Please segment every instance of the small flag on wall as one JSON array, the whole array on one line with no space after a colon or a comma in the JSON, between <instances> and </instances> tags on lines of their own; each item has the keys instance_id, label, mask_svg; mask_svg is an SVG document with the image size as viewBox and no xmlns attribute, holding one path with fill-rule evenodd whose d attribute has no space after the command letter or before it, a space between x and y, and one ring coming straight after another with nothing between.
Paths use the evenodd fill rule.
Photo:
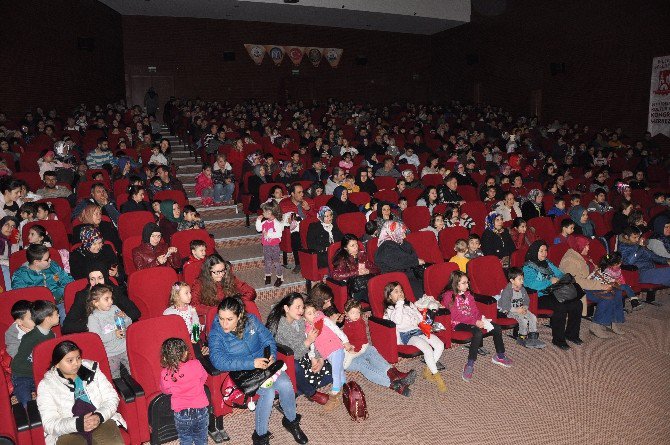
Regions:
<instances>
[{"instance_id":1,"label":"small flag on wall","mask_svg":"<svg viewBox=\"0 0 670 445\"><path fill-rule=\"evenodd\" d=\"M310 62L312 63L314 67L318 67L322 59L324 50L321 48L312 47L308 47L307 49L306 47L305 53Z\"/></svg>"},{"instance_id":2,"label":"small flag on wall","mask_svg":"<svg viewBox=\"0 0 670 445\"><path fill-rule=\"evenodd\" d=\"M257 65L261 65L265 55L266 51L264 45L250 44L244 44L245 47L249 55L252 59Z\"/></svg>"},{"instance_id":3,"label":"small flag on wall","mask_svg":"<svg viewBox=\"0 0 670 445\"><path fill-rule=\"evenodd\" d=\"M296 66L300 65L301 62L305 53L305 47L290 46L286 46L285 48L288 55L293 64Z\"/></svg>"},{"instance_id":4,"label":"small flag on wall","mask_svg":"<svg viewBox=\"0 0 670 445\"><path fill-rule=\"evenodd\" d=\"M265 49L272 60L275 64L277 66L281 65L285 54L285 50L283 46L273 45L265 45Z\"/></svg>"},{"instance_id":5,"label":"small flag on wall","mask_svg":"<svg viewBox=\"0 0 670 445\"><path fill-rule=\"evenodd\" d=\"M341 59L342 54L344 49L332 48L327 48L323 51L325 51L325 57L328 62L333 68L337 68Z\"/></svg>"}]
</instances>

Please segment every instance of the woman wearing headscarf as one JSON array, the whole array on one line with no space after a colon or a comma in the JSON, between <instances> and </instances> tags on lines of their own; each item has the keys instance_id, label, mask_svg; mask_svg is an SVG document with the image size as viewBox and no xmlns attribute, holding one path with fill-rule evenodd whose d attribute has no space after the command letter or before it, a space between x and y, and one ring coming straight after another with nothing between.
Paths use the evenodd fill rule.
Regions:
<instances>
[{"instance_id":1,"label":"woman wearing headscarf","mask_svg":"<svg viewBox=\"0 0 670 445\"><path fill-rule=\"evenodd\" d=\"M87 301L90 289L97 284L105 284L112 288L112 303L120 309L135 322L140 319L141 313L134 303L128 296L126 289L111 282L106 270L93 264L89 269L85 277L88 281L87 286L76 293L72 306L68 311L62 326L63 335L88 331L87 325L88 321L87 306Z\"/></svg>"},{"instance_id":2,"label":"woman wearing headscarf","mask_svg":"<svg viewBox=\"0 0 670 445\"><path fill-rule=\"evenodd\" d=\"M514 241L508 231L504 228L502 216L495 212L491 212L485 219L485 229L481 238L481 247L484 255L494 255L501 259L501 262L505 268L509 263L509 257L516 248Z\"/></svg>"},{"instance_id":3,"label":"woman wearing headscarf","mask_svg":"<svg viewBox=\"0 0 670 445\"><path fill-rule=\"evenodd\" d=\"M73 227L73 236L74 240L80 240L81 238L80 234L84 227L88 226L92 226L98 229L104 241L108 241L113 244L117 252L121 252L122 247L120 238L117 229L111 222L102 220L102 211L101 207L93 203L89 203L84 209L78 217L82 224Z\"/></svg>"},{"instance_id":4,"label":"woman wearing headscarf","mask_svg":"<svg viewBox=\"0 0 670 445\"><path fill-rule=\"evenodd\" d=\"M87 226L82 229L80 234L81 246L70 253L70 272L74 279L78 279L85 278L92 267L106 271L107 276L116 278L119 282L124 283L126 277L117 255L109 244L105 244L99 230L91 226Z\"/></svg>"},{"instance_id":5,"label":"woman wearing headscarf","mask_svg":"<svg viewBox=\"0 0 670 445\"><path fill-rule=\"evenodd\" d=\"M405 242L406 234L408 230L406 226L400 221L386 221L381 228L378 241L378 249L375 254L375 263L383 273L394 272L404 272L408 279L414 294L417 299L422 297L424 292L423 284L423 280L418 278L414 272L415 267L425 264L425 261L419 258L414 248L409 242Z\"/></svg>"},{"instance_id":6,"label":"woman wearing headscarf","mask_svg":"<svg viewBox=\"0 0 670 445\"><path fill-rule=\"evenodd\" d=\"M373 180L369 177L367 169L361 166L357 171L355 184L359 187L359 191L366 192L372 196L378 191L378 189Z\"/></svg>"},{"instance_id":7,"label":"woman wearing headscarf","mask_svg":"<svg viewBox=\"0 0 670 445\"><path fill-rule=\"evenodd\" d=\"M333 211L336 216L341 215L347 213L353 213L358 212L358 207L348 199L348 193L347 189L343 186L339 186L335 188L333 193L333 197L329 199L326 205Z\"/></svg>"},{"instance_id":8,"label":"woman wearing headscarf","mask_svg":"<svg viewBox=\"0 0 670 445\"><path fill-rule=\"evenodd\" d=\"M552 343L563 350L569 349L568 340L576 344L582 344L579 334L581 321L582 303L581 299L575 299L561 303L554 297L546 293L547 288L558 281L565 274L547 259L548 247L545 241L537 239L529 248L525 258L525 263L523 267L524 277L524 286L538 293L538 308L550 309L554 312L551 317Z\"/></svg>"},{"instance_id":9,"label":"woman wearing headscarf","mask_svg":"<svg viewBox=\"0 0 670 445\"><path fill-rule=\"evenodd\" d=\"M598 338L611 338L606 328L617 334L624 334L619 325L624 322L623 300L621 290L613 290L612 286L590 278L589 275L598 268L588 256L590 240L582 235L568 237L569 248L564 255L559 265L559 269L565 273L570 273L585 292L586 298L598 304L589 331Z\"/></svg>"},{"instance_id":10,"label":"woman wearing headscarf","mask_svg":"<svg viewBox=\"0 0 670 445\"><path fill-rule=\"evenodd\" d=\"M655 218L653 225L653 234L649 239L647 248L657 255L664 258L670 258L670 217L662 214Z\"/></svg>"},{"instance_id":11,"label":"woman wearing headscarf","mask_svg":"<svg viewBox=\"0 0 670 445\"><path fill-rule=\"evenodd\" d=\"M258 211L260 207L260 185L271 182L271 177L267 173L265 165L256 165L253 169L254 174L248 177L247 188L248 191L251 196L249 207L250 212L254 213Z\"/></svg>"},{"instance_id":12,"label":"woman wearing headscarf","mask_svg":"<svg viewBox=\"0 0 670 445\"><path fill-rule=\"evenodd\" d=\"M300 176L298 174L294 169L293 164L289 161L285 161L280 164L280 171L276 178L277 182L283 183L287 185L299 180L300 180Z\"/></svg>"},{"instance_id":13,"label":"woman wearing headscarf","mask_svg":"<svg viewBox=\"0 0 670 445\"><path fill-rule=\"evenodd\" d=\"M183 221L182 213L179 204L171 200L165 200L160 203L161 220L160 218L159 227L163 238L169 245L172 235L178 231L179 223Z\"/></svg>"},{"instance_id":14,"label":"woman wearing headscarf","mask_svg":"<svg viewBox=\"0 0 670 445\"><path fill-rule=\"evenodd\" d=\"M313 250L317 253L317 264L319 268L328 268L327 253L328 247L333 243L341 241L343 235L335 223L332 209L327 206L322 206L317 213L318 222L314 222L309 225L307 235L307 248Z\"/></svg>"},{"instance_id":15,"label":"woman wearing headscarf","mask_svg":"<svg viewBox=\"0 0 670 445\"><path fill-rule=\"evenodd\" d=\"M545 213L543 201L543 194L541 190L537 189L532 189L528 194L521 207L522 215L525 220L528 221L532 218L536 217L545 216Z\"/></svg>"},{"instance_id":16,"label":"woman wearing headscarf","mask_svg":"<svg viewBox=\"0 0 670 445\"><path fill-rule=\"evenodd\" d=\"M574 235L583 235L589 238L595 238L595 227L592 221L590 221L587 210L583 207L580 204L571 208L569 212L569 216L575 224L575 228Z\"/></svg>"},{"instance_id":17,"label":"woman wearing headscarf","mask_svg":"<svg viewBox=\"0 0 670 445\"><path fill-rule=\"evenodd\" d=\"M162 235L159 226L154 223L148 223L143 227L142 238L142 243L133 249L132 256L135 267L138 270L154 267L163 266L168 266L174 268L175 270L180 268L182 263L178 251L176 247L169 247L166 243L162 241Z\"/></svg>"}]
</instances>

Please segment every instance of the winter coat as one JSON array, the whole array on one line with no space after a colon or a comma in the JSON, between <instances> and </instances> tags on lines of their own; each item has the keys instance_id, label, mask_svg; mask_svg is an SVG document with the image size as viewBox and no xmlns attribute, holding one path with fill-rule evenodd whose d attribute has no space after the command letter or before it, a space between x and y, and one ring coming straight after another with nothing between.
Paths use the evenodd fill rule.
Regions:
<instances>
[{"instance_id":1,"label":"winter coat","mask_svg":"<svg viewBox=\"0 0 670 445\"><path fill-rule=\"evenodd\" d=\"M210 359L215 368L221 371L229 371L254 370L254 359L264 357L264 348L270 346L271 356L277 358L277 348L274 338L268 329L252 314L247 314L247 320L243 336L240 340L234 332L225 333L217 319L213 321L209 337Z\"/></svg>"},{"instance_id":2,"label":"winter coat","mask_svg":"<svg viewBox=\"0 0 670 445\"><path fill-rule=\"evenodd\" d=\"M570 273L574 277L576 282L585 290L605 290L605 284L593 279L589 279L590 272L588 264L584 259L581 254L572 249L568 249L561 260L558 268L565 273Z\"/></svg>"}]
</instances>

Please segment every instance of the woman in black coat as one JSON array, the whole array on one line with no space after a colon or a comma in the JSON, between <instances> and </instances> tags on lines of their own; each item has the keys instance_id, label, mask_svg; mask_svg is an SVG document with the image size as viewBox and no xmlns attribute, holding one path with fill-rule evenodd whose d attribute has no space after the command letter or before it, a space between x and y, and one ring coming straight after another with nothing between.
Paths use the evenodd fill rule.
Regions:
<instances>
[{"instance_id":1,"label":"woman in black coat","mask_svg":"<svg viewBox=\"0 0 670 445\"><path fill-rule=\"evenodd\" d=\"M151 204L147 201L144 200L146 192L145 188L141 186L134 185L129 187L128 194L128 200L121 205L120 211L122 214L134 211L148 211L152 212Z\"/></svg>"},{"instance_id":2,"label":"woman in black coat","mask_svg":"<svg viewBox=\"0 0 670 445\"><path fill-rule=\"evenodd\" d=\"M495 212L491 212L486 219L486 229L483 233L481 239L481 248L484 255L494 255L501 259L504 267L509 264L509 256L516 250L514 242L510 234L503 226L503 220L501 216Z\"/></svg>"},{"instance_id":3,"label":"woman in black coat","mask_svg":"<svg viewBox=\"0 0 670 445\"><path fill-rule=\"evenodd\" d=\"M315 222L309 225L307 235L307 248L313 250L317 253L317 264L319 268L328 268L327 254L328 247L335 242L340 242L343 236L342 233L334 222L334 218L333 211L327 206L322 206L317 213L317 217L320 222Z\"/></svg>"},{"instance_id":4,"label":"woman in black coat","mask_svg":"<svg viewBox=\"0 0 670 445\"><path fill-rule=\"evenodd\" d=\"M525 220L528 221L532 218L538 217L546 215L544 208L543 199L543 193L538 189L531 189L521 207L522 215Z\"/></svg>"},{"instance_id":5,"label":"woman in black coat","mask_svg":"<svg viewBox=\"0 0 670 445\"><path fill-rule=\"evenodd\" d=\"M396 221L388 221L383 224L381 229L378 241L378 249L375 254L375 263L383 273L394 272L403 272L407 277L412 288L415 298L422 298L424 291L423 280L418 278L414 272L414 268L425 264L425 261L419 258L413 247L409 242L405 242L406 234L408 230L402 222Z\"/></svg>"},{"instance_id":6,"label":"woman in black coat","mask_svg":"<svg viewBox=\"0 0 670 445\"><path fill-rule=\"evenodd\" d=\"M113 304L118 307L135 322L139 319L141 315L140 311L137 307L129 298L124 287L114 285L110 281L106 271L95 268L91 268L87 275L89 283L86 288L76 293L73 304L69 310L63 323L62 330L63 334L69 334L83 332L87 332L88 315L87 313L86 304L90 288L97 284L106 284L112 288L113 300Z\"/></svg>"},{"instance_id":7,"label":"woman in black coat","mask_svg":"<svg viewBox=\"0 0 670 445\"><path fill-rule=\"evenodd\" d=\"M369 176L368 172L366 168L363 167L358 170L355 183L359 188L360 192L367 192L371 196L375 194L378 190L378 189L373 180Z\"/></svg>"},{"instance_id":8,"label":"woman in black coat","mask_svg":"<svg viewBox=\"0 0 670 445\"><path fill-rule=\"evenodd\" d=\"M343 186L339 186L334 189L333 193L333 197L328 201L326 205L333 211L335 215L341 215L347 213L354 213L359 211L358 207L348 199L348 193L347 189Z\"/></svg>"},{"instance_id":9,"label":"woman in black coat","mask_svg":"<svg viewBox=\"0 0 670 445\"><path fill-rule=\"evenodd\" d=\"M267 175L265 166L261 165L256 165L254 168L254 175L248 176L247 189L251 196L251 200L249 206L249 210L253 213L257 212L260 207L260 185L271 182L272 178Z\"/></svg>"},{"instance_id":10,"label":"woman in black coat","mask_svg":"<svg viewBox=\"0 0 670 445\"><path fill-rule=\"evenodd\" d=\"M89 271L93 268L106 271L107 275L113 277L122 283L125 283L125 274L120 261L110 245L105 244L99 230L91 226L87 226L82 228L80 235L82 242L81 246L70 253L69 262L71 275L76 279L86 278Z\"/></svg>"}]
</instances>

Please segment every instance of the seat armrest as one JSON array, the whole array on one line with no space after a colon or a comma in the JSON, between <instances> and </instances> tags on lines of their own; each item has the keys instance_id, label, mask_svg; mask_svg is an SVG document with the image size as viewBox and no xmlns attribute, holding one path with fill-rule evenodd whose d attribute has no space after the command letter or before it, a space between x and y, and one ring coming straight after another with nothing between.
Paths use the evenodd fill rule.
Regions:
<instances>
[{"instance_id":1,"label":"seat armrest","mask_svg":"<svg viewBox=\"0 0 670 445\"><path fill-rule=\"evenodd\" d=\"M312 249L304 248L299 249L299 253L300 252L308 254L317 254L317 251L316 251Z\"/></svg>"},{"instance_id":2,"label":"seat armrest","mask_svg":"<svg viewBox=\"0 0 670 445\"><path fill-rule=\"evenodd\" d=\"M26 430L30 429L32 425L27 412L23 408L21 404L16 404L12 406L13 417L14 417L18 432L26 431ZM36 406L36 402L31 401ZM41 426L41 418L39 423Z\"/></svg>"},{"instance_id":3,"label":"seat armrest","mask_svg":"<svg viewBox=\"0 0 670 445\"><path fill-rule=\"evenodd\" d=\"M386 327L395 329L396 326L395 323L390 320L377 317L371 315L368 319L369 322L372 322Z\"/></svg>"},{"instance_id":4,"label":"seat armrest","mask_svg":"<svg viewBox=\"0 0 670 445\"><path fill-rule=\"evenodd\" d=\"M135 399L136 399L145 395L144 389L142 387L130 374L128 374L122 377L125 383L130 389L134 395Z\"/></svg>"},{"instance_id":5,"label":"seat armrest","mask_svg":"<svg viewBox=\"0 0 670 445\"><path fill-rule=\"evenodd\" d=\"M36 428L42 426L41 416L37 404L36 400L29 400L28 404L26 409L29 421L30 429Z\"/></svg>"},{"instance_id":6,"label":"seat armrest","mask_svg":"<svg viewBox=\"0 0 670 445\"><path fill-rule=\"evenodd\" d=\"M486 304L496 304L496 299L491 296L490 296L474 293L473 295L475 300L477 303Z\"/></svg>"},{"instance_id":7,"label":"seat armrest","mask_svg":"<svg viewBox=\"0 0 670 445\"><path fill-rule=\"evenodd\" d=\"M135 401L135 394L125 380L121 377L122 378L115 378L112 382L116 390L121 396L125 403L129 403Z\"/></svg>"},{"instance_id":8,"label":"seat armrest","mask_svg":"<svg viewBox=\"0 0 670 445\"><path fill-rule=\"evenodd\" d=\"M341 286L347 286L347 281L345 280L337 280L329 276L327 279L327 281L336 285Z\"/></svg>"},{"instance_id":9,"label":"seat armrest","mask_svg":"<svg viewBox=\"0 0 670 445\"><path fill-rule=\"evenodd\" d=\"M638 267L634 265L623 265L622 263L621 268L622 270L631 271L638 271Z\"/></svg>"},{"instance_id":10,"label":"seat armrest","mask_svg":"<svg viewBox=\"0 0 670 445\"><path fill-rule=\"evenodd\" d=\"M294 355L294 351L290 348L284 345L278 343L276 344L278 353L280 353L286 356L292 356Z\"/></svg>"},{"instance_id":11,"label":"seat armrest","mask_svg":"<svg viewBox=\"0 0 670 445\"><path fill-rule=\"evenodd\" d=\"M435 316L441 316L450 315L450 310L446 308L442 307L435 310L434 309Z\"/></svg>"}]
</instances>

